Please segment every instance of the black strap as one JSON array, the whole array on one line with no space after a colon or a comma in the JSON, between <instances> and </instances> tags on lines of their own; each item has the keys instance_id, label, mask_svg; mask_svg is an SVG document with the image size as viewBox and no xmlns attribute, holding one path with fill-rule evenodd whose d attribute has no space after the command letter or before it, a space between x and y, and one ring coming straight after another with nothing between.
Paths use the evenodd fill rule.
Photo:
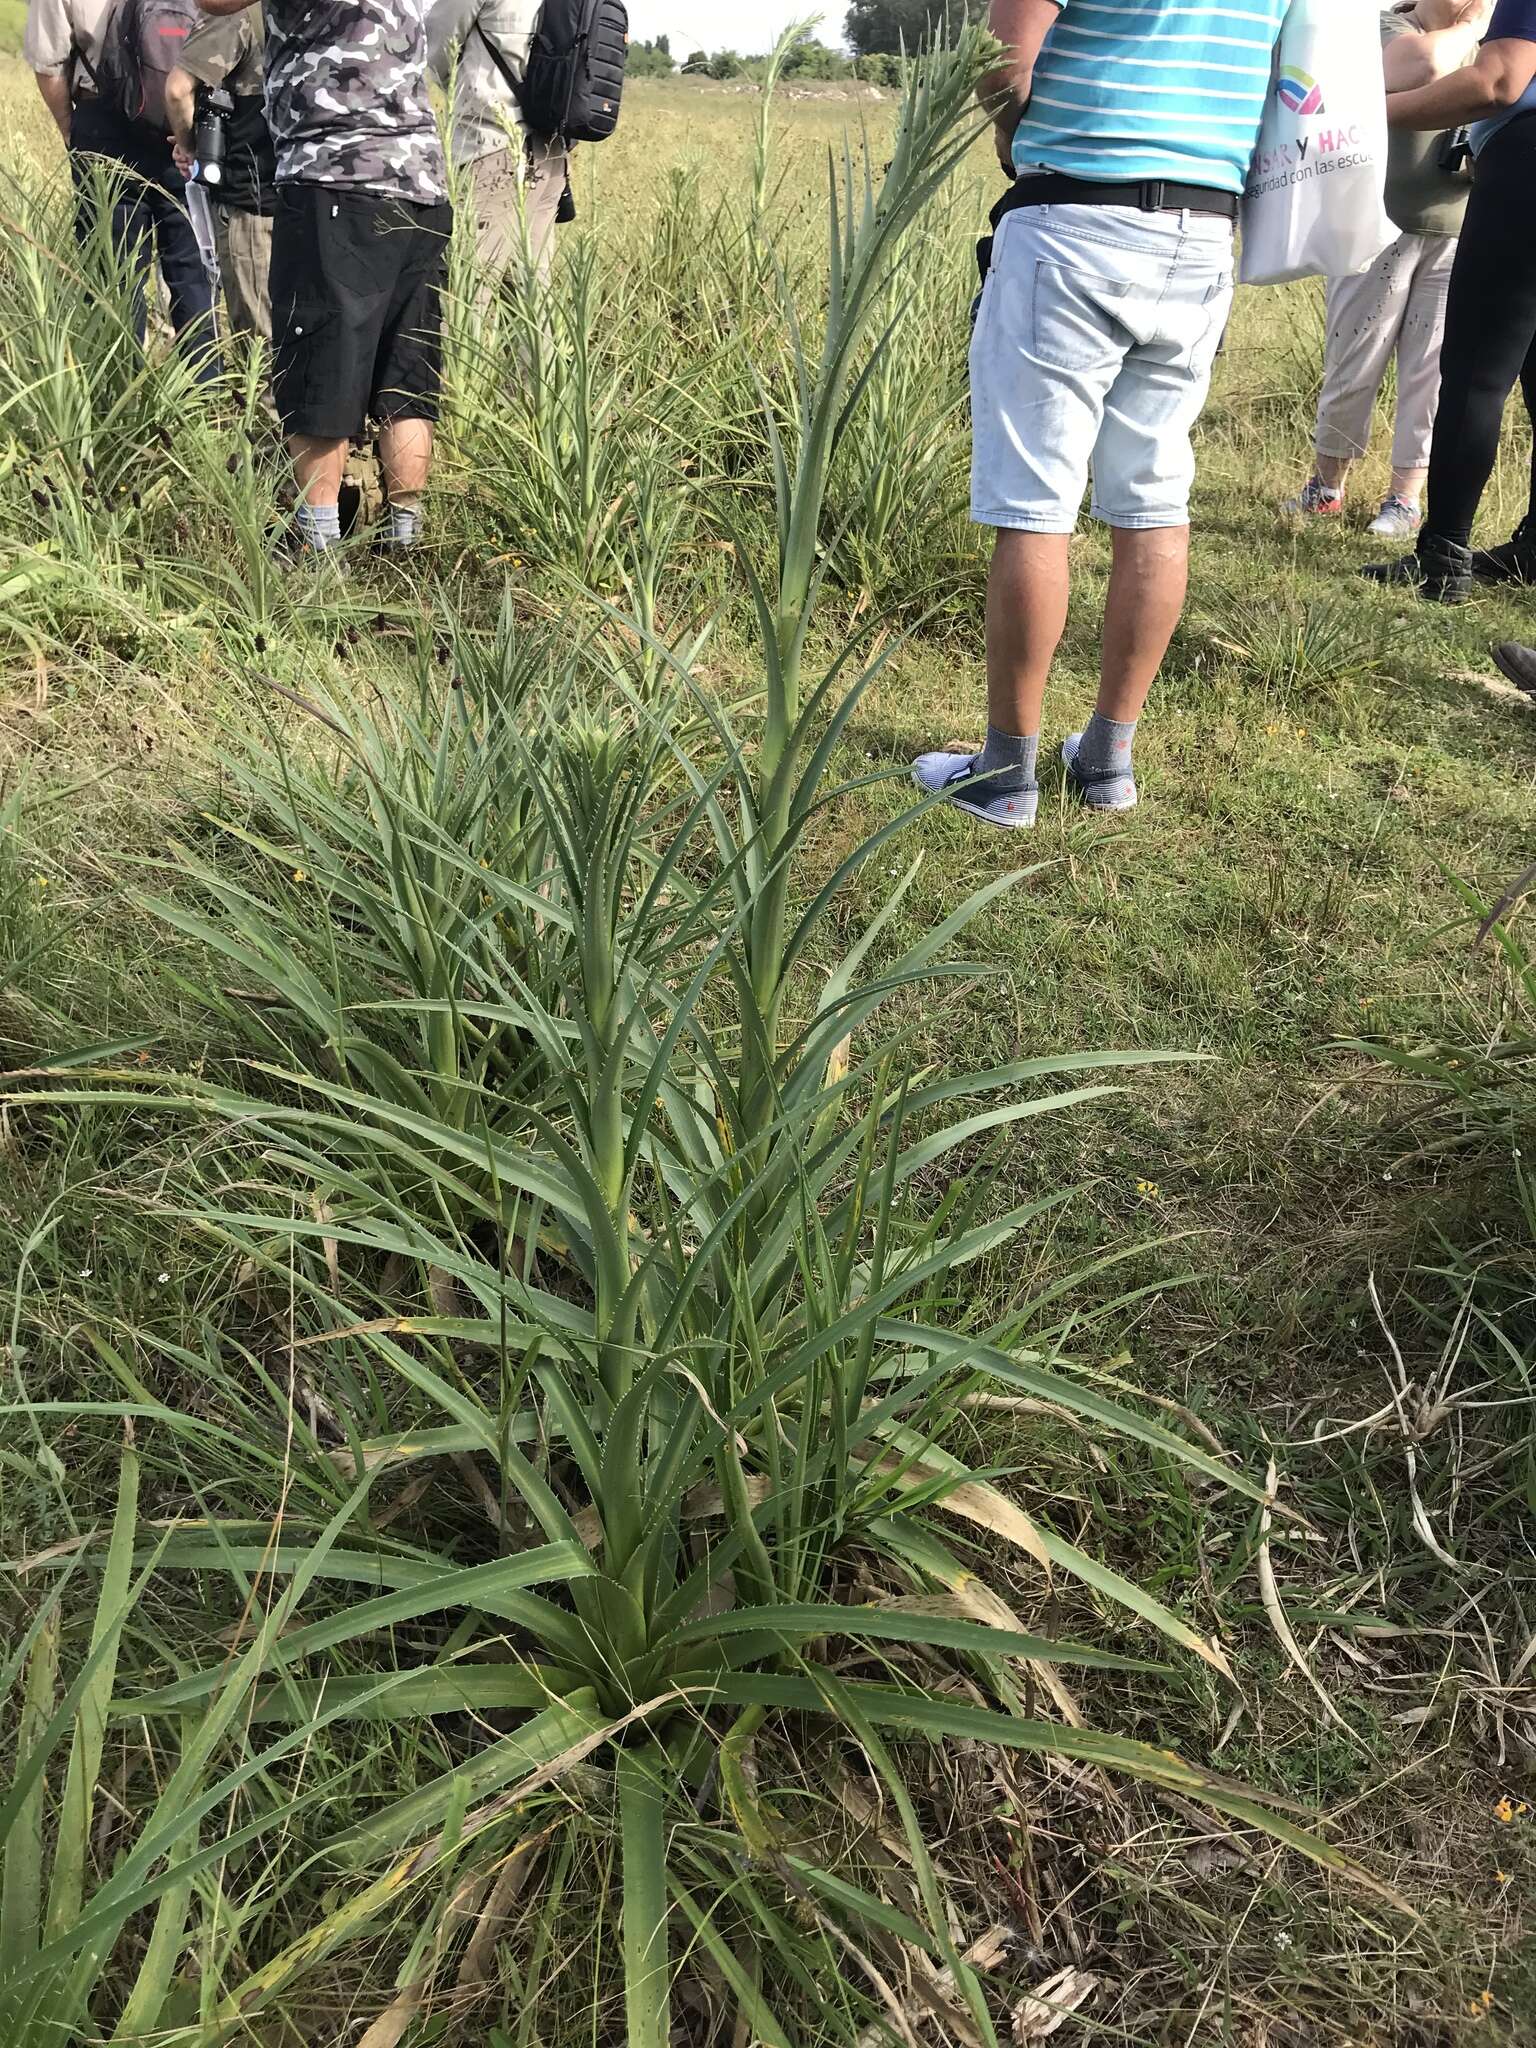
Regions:
<instances>
[{"instance_id":1,"label":"black strap","mask_svg":"<svg viewBox=\"0 0 1536 2048\"><path fill-rule=\"evenodd\" d=\"M1236 221L1241 203L1235 194L1203 186L1155 180L1111 184L1049 173L1021 177L993 210L991 219L994 229L1013 211L1045 205L1078 205L1130 208L1145 212L1190 212L1215 215Z\"/></svg>"},{"instance_id":2,"label":"black strap","mask_svg":"<svg viewBox=\"0 0 1536 2048\"><path fill-rule=\"evenodd\" d=\"M99 97L100 93L100 84L97 70L92 64L83 47L72 41L71 48L71 57L73 63L83 68L90 81L93 92ZM72 96L78 88L72 72L71 81Z\"/></svg>"},{"instance_id":3,"label":"black strap","mask_svg":"<svg viewBox=\"0 0 1536 2048\"><path fill-rule=\"evenodd\" d=\"M523 114L523 94L519 83L514 76L505 54L491 40L484 30L481 18L477 13L473 29L479 36L483 45L502 77L517 106L519 114Z\"/></svg>"}]
</instances>

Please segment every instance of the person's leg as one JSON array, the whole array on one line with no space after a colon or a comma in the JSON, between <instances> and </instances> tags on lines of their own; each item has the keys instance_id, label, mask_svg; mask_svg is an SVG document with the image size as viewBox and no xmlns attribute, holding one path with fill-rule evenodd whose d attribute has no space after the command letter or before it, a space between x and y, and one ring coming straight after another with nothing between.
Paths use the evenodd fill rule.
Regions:
<instances>
[{"instance_id":1,"label":"person's leg","mask_svg":"<svg viewBox=\"0 0 1536 2048\"><path fill-rule=\"evenodd\" d=\"M429 477L442 374L442 299L453 220L451 206L397 208L389 229L398 266L393 292L380 335L373 375L370 410L380 424L379 444L389 522L388 540L406 547L419 538L423 497Z\"/></svg>"},{"instance_id":2,"label":"person's leg","mask_svg":"<svg viewBox=\"0 0 1536 2048\"><path fill-rule=\"evenodd\" d=\"M991 823L1012 828L1034 823L1038 799L1036 772L1043 699L1067 613L1070 537L1078 519L1106 397L1131 342L1122 320L1131 290L1149 288L1141 253L1118 246L1116 217L1104 210L1069 207L1011 213L1001 225L973 339L971 365L974 440L972 517L997 531L987 603L988 736L979 754L925 753L913 764L914 781Z\"/></svg>"},{"instance_id":3,"label":"person's leg","mask_svg":"<svg viewBox=\"0 0 1536 2048\"><path fill-rule=\"evenodd\" d=\"M103 162L98 150L94 133L85 108L76 106L72 121L68 160L74 200L73 221L74 237L78 246L85 248L94 233L99 215L100 180Z\"/></svg>"},{"instance_id":4,"label":"person's leg","mask_svg":"<svg viewBox=\"0 0 1536 2048\"><path fill-rule=\"evenodd\" d=\"M554 258L557 215L569 174L569 160L566 152L555 144L536 141L531 146L523 195L524 245L533 275L540 284L548 284Z\"/></svg>"},{"instance_id":5,"label":"person's leg","mask_svg":"<svg viewBox=\"0 0 1536 2048\"><path fill-rule=\"evenodd\" d=\"M567 158L564 151L538 140L530 145L525 159L512 146L476 161L469 172L470 200L474 215L481 304L529 271L541 282L547 282L553 258L555 221L566 175Z\"/></svg>"},{"instance_id":6,"label":"person's leg","mask_svg":"<svg viewBox=\"0 0 1536 2048\"><path fill-rule=\"evenodd\" d=\"M1398 503L1418 509L1427 476L1440 392L1440 365L1450 281L1456 250L1453 237L1404 237L1419 244L1398 345L1398 396L1393 448L1392 496Z\"/></svg>"},{"instance_id":7,"label":"person's leg","mask_svg":"<svg viewBox=\"0 0 1536 2048\"><path fill-rule=\"evenodd\" d=\"M1533 195L1536 191L1536 121L1527 116L1497 134L1483 150L1452 275L1441 364L1441 393L1430 467L1428 513L1423 539L1463 551L1469 546L1476 513L1498 457L1506 402L1536 337L1536 239L1530 228Z\"/></svg>"},{"instance_id":8,"label":"person's leg","mask_svg":"<svg viewBox=\"0 0 1536 2048\"><path fill-rule=\"evenodd\" d=\"M1392 244L1362 276L1330 279L1323 387L1320 395L1315 442L1317 480L1327 495L1314 505L1293 500L1293 510L1336 510L1350 468L1369 448L1373 414L1401 329L1412 270L1411 236Z\"/></svg>"},{"instance_id":9,"label":"person's leg","mask_svg":"<svg viewBox=\"0 0 1536 2048\"><path fill-rule=\"evenodd\" d=\"M227 315L231 334L270 345L272 334L270 283L272 235L272 219L245 210L222 206L214 210Z\"/></svg>"},{"instance_id":10,"label":"person's leg","mask_svg":"<svg viewBox=\"0 0 1536 2048\"><path fill-rule=\"evenodd\" d=\"M367 289L379 259L378 202L321 187L296 184L281 187L273 227L270 291L274 340L273 393L294 466L297 495L295 530L301 542L325 550L341 537L338 504L348 442L363 429L376 337L384 308L383 293Z\"/></svg>"},{"instance_id":11,"label":"person's leg","mask_svg":"<svg viewBox=\"0 0 1536 2048\"><path fill-rule=\"evenodd\" d=\"M1530 499L1527 511L1509 541L1472 553L1472 575L1479 581L1496 584L1536 585L1536 341L1533 342L1522 369L1520 383L1525 404L1532 423L1533 437Z\"/></svg>"},{"instance_id":12,"label":"person's leg","mask_svg":"<svg viewBox=\"0 0 1536 2048\"><path fill-rule=\"evenodd\" d=\"M997 534L987 589L986 638L989 724L995 729L1015 736L1038 735L1049 674L1067 622L1070 590L1069 556L1071 536L1002 530Z\"/></svg>"},{"instance_id":13,"label":"person's leg","mask_svg":"<svg viewBox=\"0 0 1536 2048\"><path fill-rule=\"evenodd\" d=\"M184 179L170 164L145 186L146 205L154 226L156 252L169 297L171 318L181 350L196 361L199 381L212 381L220 372L214 324L212 285L186 209Z\"/></svg>"},{"instance_id":14,"label":"person's leg","mask_svg":"<svg viewBox=\"0 0 1536 2048\"><path fill-rule=\"evenodd\" d=\"M143 207L142 188L127 161L131 143L119 117L93 101L75 107L71 125L70 164L75 199L74 234L85 258L87 277L94 269L98 286L107 286L114 266L131 262L134 286L129 303L129 319L137 342L142 345L146 327L144 275L151 259L150 226ZM100 239L103 214L107 220L110 255Z\"/></svg>"},{"instance_id":15,"label":"person's leg","mask_svg":"<svg viewBox=\"0 0 1536 2048\"><path fill-rule=\"evenodd\" d=\"M336 513L348 447L348 440L323 438L293 433L288 440L298 494L301 530L307 525L302 516L305 508L319 515L319 533L312 535L306 531L305 538L315 538L323 544L338 537L332 521L323 515Z\"/></svg>"},{"instance_id":16,"label":"person's leg","mask_svg":"<svg viewBox=\"0 0 1536 2048\"><path fill-rule=\"evenodd\" d=\"M131 165L124 165L114 190L111 220L112 249L118 261L132 272L131 322L136 342L143 347L147 332L147 285L154 260L154 225L145 183Z\"/></svg>"},{"instance_id":17,"label":"person's leg","mask_svg":"<svg viewBox=\"0 0 1536 2048\"><path fill-rule=\"evenodd\" d=\"M1139 720L1184 610L1189 582L1190 528L1116 529L1113 535L1113 567L1104 625L1098 715L1105 720L1133 725Z\"/></svg>"},{"instance_id":18,"label":"person's leg","mask_svg":"<svg viewBox=\"0 0 1536 2048\"><path fill-rule=\"evenodd\" d=\"M1137 802L1133 757L1135 730L1185 607L1189 568L1189 500L1196 472L1192 433L1208 398L1217 345L1225 328L1232 297L1232 236L1226 223L1189 215L1168 256L1166 284L1149 338L1131 351L1109 397L1094 460L1094 514L1113 528L1114 559L1102 644L1100 687L1094 714L1082 734L1070 736L1062 750L1074 784L1091 808L1119 812Z\"/></svg>"},{"instance_id":19,"label":"person's leg","mask_svg":"<svg viewBox=\"0 0 1536 2048\"><path fill-rule=\"evenodd\" d=\"M420 501L429 481L434 439L433 423L427 419L400 417L381 425L378 444L386 498L392 508Z\"/></svg>"}]
</instances>

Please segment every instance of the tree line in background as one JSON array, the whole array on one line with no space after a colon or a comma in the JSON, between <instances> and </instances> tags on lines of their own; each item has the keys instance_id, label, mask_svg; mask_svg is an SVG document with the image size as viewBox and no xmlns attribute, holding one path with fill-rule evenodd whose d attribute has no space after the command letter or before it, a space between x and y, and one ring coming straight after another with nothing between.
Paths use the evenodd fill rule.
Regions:
<instances>
[{"instance_id":1,"label":"tree line in background","mask_svg":"<svg viewBox=\"0 0 1536 2048\"><path fill-rule=\"evenodd\" d=\"M854 55L829 47L806 32L788 54L782 76L817 81L857 80L882 87L900 84L899 53L919 50L948 13L950 20L982 18L988 0L953 0L947 9L931 0L854 0L845 20L845 33ZM692 52L678 67L667 35L631 44L630 69L634 76L668 76L680 67L683 74L721 80L754 76L767 61L764 55L744 56L731 49Z\"/></svg>"},{"instance_id":2,"label":"tree line in background","mask_svg":"<svg viewBox=\"0 0 1536 2048\"><path fill-rule=\"evenodd\" d=\"M962 21L983 20L988 12L988 0L853 0L845 21L845 37L859 58L925 48L935 31L958 28Z\"/></svg>"}]
</instances>

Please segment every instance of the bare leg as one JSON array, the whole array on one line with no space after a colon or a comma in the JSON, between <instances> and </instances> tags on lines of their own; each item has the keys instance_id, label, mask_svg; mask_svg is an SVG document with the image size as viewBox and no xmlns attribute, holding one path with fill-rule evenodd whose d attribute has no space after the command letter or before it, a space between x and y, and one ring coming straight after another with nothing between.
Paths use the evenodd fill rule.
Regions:
<instances>
[{"instance_id":1,"label":"bare leg","mask_svg":"<svg viewBox=\"0 0 1536 2048\"><path fill-rule=\"evenodd\" d=\"M348 445L345 440L331 441L296 434L289 439L289 450L293 464L300 503L316 508L337 507Z\"/></svg>"},{"instance_id":2,"label":"bare leg","mask_svg":"<svg viewBox=\"0 0 1536 2048\"><path fill-rule=\"evenodd\" d=\"M1428 474L1427 467L1393 468L1391 484L1392 494L1406 503L1416 506L1420 504Z\"/></svg>"},{"instance_id":3,"label":"bare leg","mask_svg":"<svg viewBox=\"0 0 1536 2048\"><path fill-rule=\"evenodd\" d=\"M1089 809L1106 813L1130 810L1138 800L1133 761L1136 727L1183 610L1188 585L1189 527L1185 525L1158 529L1115 529L1113 537L1113 567L1102 638L1101 682L1096 711L1082 733L1068 736L1062 754L1079 794Z\"/></svg>"},{"instance_id":4,"label":"bare leg","mask_svg":"<svg viewBox=\"0 0 1536 2048\"><path fill-rule=\"evenodd\" d=\"M987 636L989 723L1000 731L1019 736L1038 735L1051 666L1066 625L1070 584L1068 535L1040 535L1005 530L999 531L988 585Z\"/></svg>"},{"instance_id":5,"label":"bare leg","mask_svg":"<svg viewBox=\"0 0 1536 2048\"><path fill-rule=\"evenodd\" d=\"M1328 490L1342 493L1352 464L1352 458L1317 453L1315 461L1316 476Z\"/></svg>"},{"instance_id":6,"label":"bare leg","mask_svg":"<svg viewBox=\"0 0 1536 2048\"><path fill-rule=\"evenodd\" d=\"M1142 530L1116 529L1113 536L1113 569L1103 631L1101 685L1097 708L1099 716L1122 724L1138 720L1183 611L1187 594L1189 566L1189 527L1185 526Z\"/></svg>"},{"instance_id":7,"label":"bare leg","mask_svg":"<svg viewBox=\"0 0 1536 2048\"><path fill-rule=\"evenodd\" d=\"M419 499L427 486L433 451L433 428L431 422L421 419L401 419L382 426L379 436L379 449L387 500L392 506L408 499Z\"/></svg>"}]
</instances>

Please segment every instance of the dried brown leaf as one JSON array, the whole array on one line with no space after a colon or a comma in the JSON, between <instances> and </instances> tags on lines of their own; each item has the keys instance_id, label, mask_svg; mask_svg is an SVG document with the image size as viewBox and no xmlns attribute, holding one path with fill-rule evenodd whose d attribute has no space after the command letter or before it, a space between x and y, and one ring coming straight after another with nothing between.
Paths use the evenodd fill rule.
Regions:
<instances>
[{"instance_id":1,"label":"dried brown leaf","mask_svg":"<svg viewBox=\"0 0 1536 2048\"><path fill-rule=\"evenodd\" d=\"M1057 2033L1097 1992L1100 1983L1096 1976L1069 1966L1045 1981L1023 1999L1014 2011L1012 2032L1015 2043L1027 2043L1045 2039Z\"/></svg>"}]
</instances>

